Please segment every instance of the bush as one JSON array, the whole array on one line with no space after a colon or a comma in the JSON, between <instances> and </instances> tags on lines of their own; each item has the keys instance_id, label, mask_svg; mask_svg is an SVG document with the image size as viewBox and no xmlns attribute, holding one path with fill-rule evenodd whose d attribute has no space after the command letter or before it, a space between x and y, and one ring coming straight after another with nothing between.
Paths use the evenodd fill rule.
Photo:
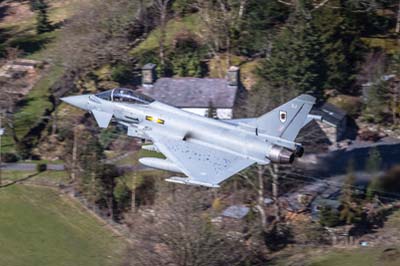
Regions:
<instances>
[{"instance_id":1,"label":"bush","mask_svg":"<svg viewBox=\"0 0 400 266\"><path fill-rule=\"evenodd\" d=\"M23 140L17 143L16 148L18 155L23 159L27 159L31 157L32 155L32 150L35 144L35 140L31 135Z\"/></svg>"},{"instance_id":2,"label":"bush","mask_svg":"<svg viewBox=\"0 0 400 266\"><path fill-rule=\"evenodd\" d=\"M1 156L1 161L7 163L13 163L18 161L19 159L19 158L16 154L12 153L3 153Z\"/></svg>"},{"instance_id":3,"label":"bush","mask_svg":"<svg viewBox=\"0 0 400 266\"><path fill-rule=\"evenodd\" d=\"M123 180L119 179L117 181L113 192L114 198L118 205L118 212L122 212L128 209L131 205L131 194L132 192Z\"/></svg>"},{"instance_id":4,"label":"bush","mask_svg":"<svg viewBox=\"0 0 400 266\"><path fill-rule=\"evenodd\" d=\"M124 84L131 82L133 78L133 71L129 66L120 64L115 66L112 69L111 77L113 81Z\"/></svg>"},{"instance_id":5,"label":"bush","mask_svg":"<svg viewBox=\"0 0 400 266\"><path fill-rule=\"evenodd\" d=\"M329 206L324 205L324 206L321 207L320 214L320 223L322 226L333 227L334 227L340 224L341 223L340 218L340 213L336 210Z\"/></svg>"},{"instance_id":6,"label":"bush","mask_svg":"<svg viewBox=\"0 0 400 266\"><path fill-rule=\"evenodd\" d=\"M178 76L183 77L200 77L204 76L205 68L202 64L202 60L205 54L204 49L199 42L196 37L196 36L189 32L183 31L175 35L174 43L174 47L173 51L169 55L169 61L171 62L173 73Z\"/></svg>"},{"instance_id":7,"label":"bush","mask_svg":"<svg viewBox=\"0 0 400 266\"><path fill-rule=\"evenodd\" d=\"M39 163L41 164L37 164L36 167L36 171L39 172L43 172L47 170L47 164Z\"/></svg>"}]
</instances>

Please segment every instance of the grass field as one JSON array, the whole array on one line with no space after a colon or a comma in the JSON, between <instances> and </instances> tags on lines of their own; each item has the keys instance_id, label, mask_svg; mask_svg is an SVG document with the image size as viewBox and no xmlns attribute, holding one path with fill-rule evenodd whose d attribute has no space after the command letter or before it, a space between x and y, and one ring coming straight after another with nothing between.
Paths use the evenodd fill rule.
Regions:
<instances>
[{"instance_id":1,"label":"grass field","mask_svg":"<svg viewBox=\"0 0 400 266\"><path fill-rule=\"evenodd\" d=\"M358 248L353 250L341 251L340 250L332 252L320 258L315 259L315 261L308 265L313 266L396 266L400 265L400 257L398 256L394 258L386 259L383 258L383 252L384 248L368 248L358 249Z\"/></svg>"},{"instance_id":2,"label":"grass field","mask_svg":"<svg viewBox=\"0 0 400 266\"><path fill-rule=\"evenodd\" d=\"M176 35L181 32L186 31L194 33L199 32L201 28L202 23L200 17L195 14L183 18L170 20L166 27L166 45L167 47L171 46ZM160 33L159 29L156 29L151 32L147 38L131 51L133 55L137 55L145 53L149 51L157 49L159 45L159 39Z\"/></svg>"},{"instance_id":3,"label":"grass field","mask_svg":"<svg viewBox=\"0 0 400 266\"><path fill-rule=\"evenodd\" d=\"M2 170L2 176L3 180L7 180L12 181L23 179L29 176L32 176L32 180L42 182L40 181L46 182L50 182L56 184L67 184L69 181L69 176L67 172L65 171L54 171L50 170L39 173L31 171L6 170Z\"/></svg>"},{"instance_id":4,"label":"grass field","mask_svg":"<svg viewBox=\"0 0 400 266\"><path fill-rule=\"evenodd\" d=\"M9 266L87 266L118 265L121 253L125 245L123 240L115 236L98 220L86 212L80 205L50 189L20 185L0 189L0 265Z\"/></svg>"}]
</instances>

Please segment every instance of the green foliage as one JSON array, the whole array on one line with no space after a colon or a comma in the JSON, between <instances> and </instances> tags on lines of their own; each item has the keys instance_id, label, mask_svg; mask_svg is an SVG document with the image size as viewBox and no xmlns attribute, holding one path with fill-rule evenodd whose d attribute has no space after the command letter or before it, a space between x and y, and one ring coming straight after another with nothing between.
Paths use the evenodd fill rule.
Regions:
<instances>
[{"instance_id":1,"label":"green foliage","mask_svg":"<svg viewBox=\"0 0 400 266\"><path fill-rule=\"evenodd\" d=\"M83 173L80 179L80 187L82 191L88 198L92 203L95 203L102 199L104 190L102 186L101 180L99 178L102 173L103 168L101 160L105 158L103 148L95 136L91 136L83 146L82 144L82 151L80 157L80 163L83 170Z\"/></svg>"},{"instance_id":2,"label":"green foliage","mask_svg":"<svg viewBox=\"0 0 400 266\"><path fill-rule=\"evenodd\" d=\"M321 37L320 33L315 27L307 14L308 11L302 9L295 12L290 19L288 23L278 35L273 44L271 55L264 60L261 66L258 70L258 75L271 86L273 90L278 91L279 100L283 102L301 93L308 92L318 96L323 96L323 85L326 79L324 56L322 49Z\"/></svg>"},{"instance_id":3,"label":"green foliage","mask_svg":"<svg viewBox=\"0 0 400 266\"><path fill-rule=\"evenodd\" d=\"M172 68L172 72L176 75L180 77L201 77L202 75L202 69L199 56L197 52L196 52L192 54L186 53L173 56L173 60L171 62Z\"/></svg>"},{"instance_id":4,"label":"green foliage","mask_svg":"<svg viewBox=\"0 0 400 266\"><path fill-rule=\"evenodd\" d=\"M189 14L194 12L193 4L195 3L195 0L175 0L173 3L172 8L174 12L178 15L182 17Z\"/></svg>"},{"instance_id":5,"label":"green foliage","mask_svg":"<svg viewBox=\"0 0 400 266\"><path fill-rule=\"evenodd\" d=\"M156 64L157 64L157 71L160 75L158 76L171 76L175 75L181 77L203 77L207 71L205 64L203 63L206 53L205 49L195 35L189 31L183 30L175 35L173 39L173 46L167 47L166 54L166 61L163 69L161 69L160 61L158 53L156 50L143 51L139 56L139 64L143 65L150 62Z\"/></svg>"},{"instance_id":6,"label":"green foliage","mask_svg":"<svg viewBox=\"0 0 400 266\"><path fill-rule=\"evenodd\" d=\"M117 179L115 187L113 193L115 200L118 206L118 211L122 212L128 209L131 205L131 191L125 182L121 179Z\"/></svg>"},{"instance_id":7,"label":"green foliage","mask_svg":"<svg viewBox=\"0 0 400 266\"><path fill-rule=\"evenodd\" d=\"M29 136L25 138L24 139L24 140L17 143L16 146L16 150L18 154L18 156L22 158L23 159L30 159L32 155L32 150L36 144L36 138L35 140L34 136Z\"/></svg>"},{"instance_id":8,"label":"green foliage","mask_svg":"<svg viewBox=\"0 0 400 266\"><path fill-rule=\"evenodd\" d=\"M378 192L380 189L380 181L379 176L373 176L372 179L368 185L366 192L366 199L370 201L372 201L374 198L379 192Z\"/></svg>"},{"instance_id":9,"label":"green foliage","mask_svg":"<svg viewBox=\"0 0 400 266\"><path fill-rule=\"evenodd\" d=\"M47 169L47 164L41 163L40 163L36 165L36 171L40 173L46 171Z\"/></svg>"},{"instance_id":10,"label":"green foliage","mask_svg":"<svg viewBox=\"0 0 400 266\"><path fill-rule=\"evenodd\" d=\"M1 157L1 161L7 163L14 163L18 161L19 159L19 158L15 153L5 152L7 153L3 153L0 155Z\"/></svg>"},{"instance_id":11,"label":"green foliage","mask_svg":"<svg viewBox=\"0 0 400 266\"><path fill-rule=\"evenodd\" d=\"M330 237L328 232L324 227L317 223L310 223L307 221L304 226L305 226L304 230L305 236L305 242L308 244L321 245L330 243Z\"/></svg>"},{"instance_id":12,"label":"green foliage","mask_svg":"<svg viewBox=\"0 0 400 266\"><path fill-rule=\"evenodd\" d=\"M260 52L260 51L267 50L268 44L274 33L274 27L285 22L289 15L289 11L288 6L276 1L265 1L251 0L246 3L245 11L240 27L240 31L237 35L237 53L250 56Z\"/></svg>"},{"instance_id":13,"label":"green foliage","mask_svg":"<svg viewBox=\"0 0 400 266\"><path fill-rule=\"evenodd\" d=\"M390 61L389 68L390 72L391 72L397 75L398 76L400 76L400 51L398 51L392 55Z\"/></svg>"},{"instance_id":14,"label":"green foliage","mask_svg":"<svg viewBox=\"0 0 400 266\"><path fill-rule=\"evenodd\" d=\"M385 113L388 107L387 103L388 97L388 82L383 80L379 78L373 83L371 87L368 88L364 116L368 121L372 122L379 123L383 122Z\"/></svg>"},{"instance_id":15,"label":"green foliage","mask_svg":"<svg viewBox=\"0 0 400 266\"><path fill-rule=\"evenodd\" d=\"M278 95L280 103L300 93L310 92L322 99L325 89L335 89L345 93L354 93L354 81L359 69L359 65L365 50L358 29L347 17L353 15L340 9L335 9L324 7L311 13L308 6L310 1L302 1L288 20L285 26L273 41L271 53L263 62L257 73L263 80L257 85L264 86L266 82Z\"/></svg>"},{"instance_id":16,"label":"green foliage","mask_svg":"<svg viewBox=\"0 0 400 266\"><path fill-rule=\"evenodd\" d=\"M47 3L43 0L36 0L33 5L33 9L37 12L36 19L36 30L38 34L40 34L51 31L53 28L49 20L48 15L48 9L49 7Z\"/></svg>"},{"instance_id":17,"label":"green foliage","mask_svg":"<svg viewBox=\"0 0 400 266\"><path fill-rule=\"evenodd\" d=\"M380 186L380 182L378 174L380 167L382 163L382 157L377 147L370 149L368 159L366 163L366 170L372 175L372 179L369 184L367 188L366 195L367 200L372 200L377 193L377 190L378 192Z\"/></svg>"},{"instance_id":18,"label":"green foliage","mask_svg":"<svg viewBox=\"0 0 400 266\"><path fill-rule=\"evenodd\" d=\"M362 210L357 201L355 194L354 187L356 178L353 172L352 165L353 162L350 162L349 165L348 175L347 175L342 188L340 200L341 202L342 208L340 212L340 220L347 224L351 224L360 222L362 218Z\"/></svg>"},{"instance_id":19,"label":"green foliage","mask_svg":"<svg viewBox=\"0 0 400 266\"><path fill-rule=\"evenodd\" d=\"M212 102L210 102L208 108L207 113L207 117L216 119L217 118L218 118L217 110L214 106Z\"/></svg>"},{"instance_id":20,"label":"green foliage","mask_svg":"<svg viewBox=\"0 0 400 266\"><path fill-rule=\"evenodd\" d=\"M324 85L325 88L330 88L338 90L344 93L353 93L352 86L359 69L359 64L362 58L365 48L361 40L361 36L358 28L354 27L348 20L346 16L351 14L344 13L342 9L333 9L329 7L325 7L315 13L314 17L312 22L320 33L322 51L324 55L324 60L326 67L326 79Z\"/></svg>"},{"instance_id":21,"label":"green foliage","mask_svg":"<svg viewBox=\"0 0 400 266\"><path fill-rule=\"evenodd\" d=\"M342 7L343 12L346 14L346 18L351 25L359 32L365 36L386 32L393 26L394 22L390 17L384 16L382 10L386 9L391 6L396 6L399 4L393 0L340 0L338 4Z\"/></svg>"},{"instance_id":22,"label":"green foliage","mask_svg":"<svg viewBox=\"0 0 400 266\"><path fill-rule=\"evenodd\" d=\"M322 206L321 207L319 217L320 218L319 221L322 226L333 227L334 227L340 224L341 223L339 211L334 209L330 206L326 205Z\"/></svg>"},{"instance_id":23,"label":"green foliage","mask_svg":"<svg viewBox=\"0 0 400 266\"><path fill-rule=\"evenodd\" d=\"M370 149L368 159L366 163L366 170L371 174L376 174L379 170L382 163L382 158L378 148L376 147L374 147Z\"/></svg>"},{"instance_id":24,"label":"green foliage","mask_svg":"<svg viewBox=\"0 0 400 266\"><path fill-rule=\"evenodd\" d=\"M101 131L99 138L99 141L102 147L106 148L104 149L109 149L112 142L116 140L118 137L120 133L117 128L118 127L110 127L106 129Z\"/></svg>"},{"instance_id":25,"label":"green foliage","mask_svg":"<svg viewBox=\"0 0 400 266\"><path fill-rule=\"evenodd\" d=\"M132 67L129 66L124 64L118 64L112 68L111 77L112 80L122 84L126 84L132 82L133 78L134 78L133 71Z\"/></svg>"},{"instance_id":26,"label":"green foliage","mask_svg":"<svg viewBox=\"0 0 400 266\"><path fill-rule=\"evenodd\" d=\"M175 37L174 42L174 47L172 51L168 54L168 59L172 67L172 72L176 75L182 77L201 77L203 74L203 67L201 63L202 59L204 56L204 50L199 43L194 35L189 32L179 32Z\"/></svg>"}]
</instances>

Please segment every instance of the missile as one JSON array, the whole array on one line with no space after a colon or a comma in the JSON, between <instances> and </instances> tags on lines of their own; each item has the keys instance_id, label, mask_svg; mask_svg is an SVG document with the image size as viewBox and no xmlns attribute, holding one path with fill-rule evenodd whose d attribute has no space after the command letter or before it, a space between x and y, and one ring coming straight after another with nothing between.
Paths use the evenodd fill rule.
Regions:
<instances>
[{"instance_id":1,"label":"missile","mask_svg":"<svg viewBox=\"0 0 400 266\"><path fill-rule=\"evenodd\" d=\"M140 158L139 161L142 164L150 167L168 171L170 171L178 173L182 173L182 171L173 163L166 159L162 159L151 157L143 157L145 158Z\"/></svg>"}]
</instances>

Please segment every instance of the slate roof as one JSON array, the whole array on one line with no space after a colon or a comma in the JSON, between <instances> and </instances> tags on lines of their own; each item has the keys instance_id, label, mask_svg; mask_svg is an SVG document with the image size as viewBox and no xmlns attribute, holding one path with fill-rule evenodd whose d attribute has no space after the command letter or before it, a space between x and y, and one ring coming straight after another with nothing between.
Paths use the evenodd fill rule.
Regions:
<instances>
[{"instance_id":1,"label":"slate roof","mask_svg":"<svg viewBox=\"0 0 400 266\"><path fill-rule=\"evenodd\" d=\"M213 108L233 108L236 98L238 88L235 86L229 86L225 79L211 78L159 78L153 86L146 86L139 89L140 92L153 98L158 101L180 108L209 108L211 103Z\"/></svg>"},{"instance_id":2,"label":"slate roof","mask_svg":"<svg viewBox=\"0 0 400 266\"><path fill-rule=\"evenodd\" d=\"M323 120L324 121L336 127L340 125L343 120L346 116L347 115L345 111L334 105L329 103L325 103L320 107L311 111L312 114L318 115L322 116Z\"/></svg>"},{"instance_id":3,"label":"slate roof","mask_svg":"<svg viewBox=\"0 0 400 266\"><path fill-rule=\"evenodd\" d=\"M251 208L241 205L234 205L227 208L222 212L222 216L237 219L241 219L243 218L249 213L250 209Z\"/></svg>"}]
</instances>

